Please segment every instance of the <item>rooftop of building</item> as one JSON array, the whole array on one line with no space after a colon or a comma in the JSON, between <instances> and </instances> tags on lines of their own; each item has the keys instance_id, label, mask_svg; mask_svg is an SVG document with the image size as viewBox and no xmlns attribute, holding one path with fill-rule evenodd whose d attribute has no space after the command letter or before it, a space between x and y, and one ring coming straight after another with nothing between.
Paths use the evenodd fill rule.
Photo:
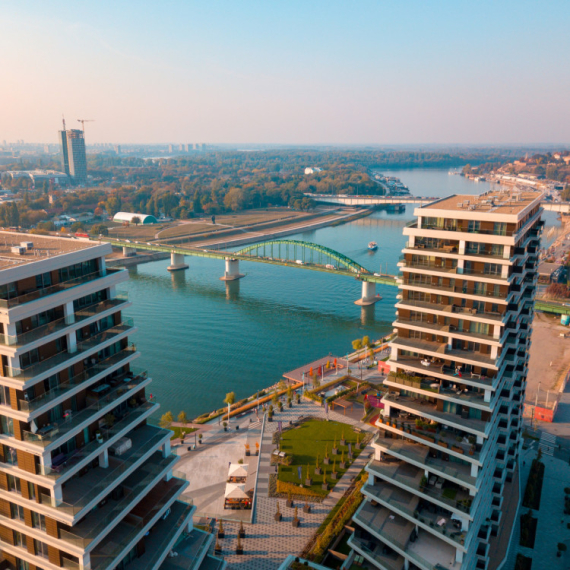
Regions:
<instances>
[{"instance_id":1,"label":"rooftop of building","mask_svg":"<svg viewBox=\"0 0 570 570\"><path fill-rule=\"evenodd\" d=\"M52 257L99 246L100 244L97 242L79 238L67 238L55 236L44 236L14 232L0 231L0 270L23 265ZM16 247L20 247L19 252L11 249ZM23 244L34 244L29 248ZM22 247L26 247L25 251Z\"/></svg>"},{"instance_id":2,"label":"rooftop of building","mask_svg":"<svg viewBox=\"0 0 570 570\"><path fill-rule=\"evenodd\" d=\"M479 195L453 195L422 207L421 210L448 210L456 212L464 211L467 212L471 211L498 214L517 214L521 212L542 196L541 192L508 188L495 191L489 191Z\"/></svg>"}]
</instances>

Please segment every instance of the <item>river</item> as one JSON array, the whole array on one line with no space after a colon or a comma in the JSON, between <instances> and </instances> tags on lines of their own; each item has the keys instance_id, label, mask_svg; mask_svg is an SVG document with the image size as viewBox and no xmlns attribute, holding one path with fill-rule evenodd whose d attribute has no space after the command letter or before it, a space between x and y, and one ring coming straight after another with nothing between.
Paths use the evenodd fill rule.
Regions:
<instances>
[{"instance_id":1,"label":"river","mask_svg":"<svg viewBox=\"0 0 570 570\"><path fill-rule=\"evenodd\" d=\"M129 270L130 280L120 288L128 293L133 306L124 313L134 318L139 330L132 338L142 354L135 365L147 370L153 381L150 391L161 405L160 413L185 411L189 418L221 406L226 393L232 391L241 398L278 381L283 373L326 354L344 355L351 347L351 341L366 335L377 338L392 330L396 288L378 286L377 290L384 299L373 307L361 308L353 304L360 296L361 284L350 278L310 271L255 263L242 263L239 268L248 275L240 281L227 284L218 279L223 273L223 264L218 260L186 257L191 269L183 272L167 273L168 260L138 265ZM409 204L404 212L392 215L381 211L347 224L300 233L289 238L319 243L343 253L372 271L382 270L397 274L397 261L406 240L402 233L404 225L412 219L415 206ZM445 196L456 193L477 194L486 191L491 186L485 182L475 183L440 169L417 169L383 172L400 178L415 196ZM549 225L556 226L556 216L549 212L544 215ZM377 252L368 252L367 243L373 240L379 243Z\"/></svg>"}]
</instances>

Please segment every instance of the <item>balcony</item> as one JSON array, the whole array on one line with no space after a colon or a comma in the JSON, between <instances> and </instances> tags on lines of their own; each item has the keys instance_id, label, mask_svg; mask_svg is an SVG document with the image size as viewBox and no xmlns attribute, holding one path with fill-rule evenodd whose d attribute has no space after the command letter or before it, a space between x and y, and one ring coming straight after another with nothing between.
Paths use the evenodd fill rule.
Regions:
<instances>
[{"instance_id":1,"label":"balcony","mask_svg":"<svg viewBox=\"0 0 570 570\"><path fill-rule=\"evenodd\" d=\"M433 512L429 502L421 501L419 497L391 483L384 481L380 481L372 485L368 482L362 489L363 494L372 500L380 503L390 510L394 510L407 517L419 526L424 525L424 529L440 536L441 539L463 550L466 533L457 528L451 517L452 513L446 510L442 516L440 508L439 516ZM374 465L381 462L372 461L366 470L376 475ZM444 516L446 522L441 525L435 523ZM450 529L446 528L449 523Z\"/></svg>"},{"instance_id":2,"label":"balcony","mask_svg":"<svg viewBox=\"0 0 570 570\"><path fill-rule=\"evenodd\" d=\"M436 322L430 322L426 320L415 320L398 317L396 321L392 324L396 327L400 325L405 327L409 326L434 331L443 335L461 336L494 343L498 343L499 339L495 338L492 334L484 334L468 331L458 330L455 325L443 325Z\"/></svg>"},{"instance_id":3,"label":"balcony","mask_svg":"<svg viewBox=\"0 0 570 570\"><path fill-rule=\"evenodd\" d=\"M190 533L185 532L176 544L172 549L177 552L178 556L172 558L168 558L159 566L160 570L195 570L202 568L201 563L205 558L209 548L214 539L214 535L196 528L194 528ZM149 570L153 567L148 563L146 555L132 562L126 568L126 570ZM157 545L149 544L145 541L145 549L155 553L153 558L158 559L160 551L164 553L164 544ZM172 536L165 534L165 541Z\"/></svg>"},{"instance_id":4,"label":"balcony","mask_svg":"<svg viewBox=\"0 0 570 570\"><path fill-rule=\"evenodd\" d=\"M498 323L502 322L505 316L506 315L496 312L486 312L471 308L456 306L458 305L443 305L440 303L434 303L409 299L403 299L396 304L396 308L421 308L438 312L446 313L446 317L451 316L448 314L456 314L461 315L462 318L468 317L474 317L478 322L482 319L491 320Z\"/></svg>"},{"instance_id":5,"label":"balcony","mask_svg":"<svg viewBox=\"0 0 570 570\"><path fill-rule=\"evenodd\" d=\"M92 305L78 311L72 315L55 320L47 324L17 335L0 335L0 343L10 346L23 346L70 327L73 325L111 309L121 306L128 302L128 293L118 295L113 299L106 300Z\"/></svg>"},{"instance_id":6,"label":"balcony","mask_svg":"<svg viewBox=\"0 0 570 570\"><path fill-rule=\"evenodd\" d=\"M177 456L173 453L164 457L160 451L153 452L168 439L168 430L158 429L151 426L143 426L133 430L126 436L132 441L132 447L121 456L109 455L109 466L105 468L99 466L89 468L86 473L82 472L66 481L63 491L64 501L58 501L56 508L61 512L75 517L91 503L99 497L111 502L111 489L121 485L125 491L123 498L132 501L136 495L133 491L138 490L142 481L149 481L166 468L175 464ZM89 514L73 529L77 539L81 539L83 547L99 536L97 530L103 529L102 524L108 510L101 506L95 513ZM54 502L49 495L41 494L40 502L51 506ZM133 472L133 467L140 463L142 458L150 454L150 457ZM113 502L114 507L118 507L117 502ZM112 521L108 518L107 525ZM129 502L123 502L123 506ZM129 477L121 482L125 477Z\"/></svg>"},{"instance_id":7,"label":"balcony","mask_svg":"<svg viewBox=\"0 0 570 570\"><path fill-rule=\"evenodd\" d=\"M444 286L432 281L432 279L416 279L404 278L402 281L402 285L422 289L432 293L441 294L441 291L461 295L467 295L486 298L494 298L498 300L504 301L506 297L506 293L496 292L492 290L486 291L488 290L477 289L473 287L458 287Z\"/></svg>"},{"instance_id":8,"label":"balcony","mask_svg":"<svg viewBox=\"0 0 570 570\"><path fill-rule=\"evenodd\" d=\"M400 394L388 394L383 397L382 401L389 404L398 409L402 409L407 412L410 412L422 417L426 417L432 420L446 425L453 424L457 425L461 429L484 437L489 426L488 422L470 417L466 414L457 414L443 411L438 409L437 403L434 403L427 399L416 398Z\"/></svg>"},{"instance_id":9,"label":"balcony","mask_svg":"<svg viewBox=\"0 0 570 570\"><path fill-rule=\"evenodd\" d=\"M376 436L374 443L382 448L387 449L386 453L404 460L413 462L416 466L427 469L435 474L448 478L455 479L459 484L463 484L475 489L477 481L475 477L471 476L471 470L470 466L455 462L450 462L438 457L432 457L430 454L430 449L424 445L412 443L403 440L383 438Z\"/></svg>"},{"instance_id":10,"label":"balcony","mask_svg":"<svg viewBox=\"0 0 570 570\"><path fill-rule=\"evenodd\" d=\"M126 400L136 394L142 386L147 384L149 380L145 374L136 377L126 378L126 382L107 392L102 396L98 396L95 402L82 410L68 414L68 418L59 424L53 423L42 427L35 433L27 431L23 431L23 440L45 448L53 444L65 436L71 431L83 424L92 420L97 416L102 417L101 411L111 412L116 406L116 404Z\"/></svg>"},{"instance_id":11,"label":"balcony","mask_svg":"<svg viewBox=\"0 0 570 570\"><path fill-rule=\"evenodd\" d=\"M136 347L132 345L107 358L101 360L67 381L62 383L58 386L31 400L19 400L19 409L28 412L33 412L45 406L98 375L107 371L114 366L126 360L136 354ZM112 383L117 383L128 376L132 376L132 372L109 380ZM135 374L137 375L146 374L142 371Z\"/></svg>"},{"instance_id":12,"label":"balcony","mask_svg":"<svg viewBox=\"0 0 570 570\"><path fill-rule=\"evenodd\" d=\"M421 484L424 473L422 469L401 460L395 459L386 455L384 460L380 461L372 460L367 470L386 481L405 487L409 492L422 498L439 502L441 506L469 515L472 502L472 498L467 491L456 485L445 481L437 481L437 476L430 477L430 481L422 489Z\"/></svg>"},{"instance_id":13,"label":"balcony","mask_svg":"<svg viewBox=\"0 0 570 570\"><path fill-rule=\"evenodd\" d=\"M391 342L398 345L405 349L409 349L415 352L419 351L425 353L427 352L440 357L444 355L450 356L455 360L473 362L484 367L496 369L495 360L483 354L473 351L458 349L449 349L447 343L443 342L426 341L422 339L406 338L398 335Z\"/></svg>"},{"instance_id":14,"label":"balcony","mask_svg":"<svg viewBox=\"0 0 570 570\"><path fill-rule=\"evenodd\" d=\"M63 282L57 284L46 288L40 289L8 299L0 299L0 308L8 309L40 299L93 281L104 278L117 273L127 271L124 269L119 269L107 268L105 276L99 271Z\"/></svg>"},{"instance_id":15,"label":"balcony","mask_svg":"<svg viewBox=\"0 0 570 570\"><path fill-rule=\"evenodd\" d=\"M82 353L87 352L112 339L132 330L134 326L132 319L126 318L121 323L94 335L86 340L77 343L77 348L75 352L63 351L41 362L32 365L24 369L7 367L8 376L20 381L24 382L28 381L45 372L49 372L56 367L61 365L75 358Z\"/></svg>"},{"instance_id":16,"label":"balcony","mask_svg":"<svg viewBox=\"0 0 570 570\"><path fill-rule=\"evenodd\" d=\"M438 226L439 225L426 224L422 224L421 230L427 230L446 231L462 233L469 234L490 235L504 237L509 237L513 236L517 234L517 232L513 230L496 231L492 230L478 229L471 228L471 229L459 227L454 225Z\"/></svg>"},{"instance_id":17,"label":"balcony","mask_svg":"<svg viewBox=\"0 0 570 570\"><path fill-rule=\"evenodd\" d=\"M441 362L433 362L429 359L420 357L400 356L395 360L389 361L406 368L410 368L422 375L431 376L433 375L440 379L446 380L455 384L465 384L484 388L492 388L495 382L495 378L491 378L482 374L462 372L460 377L458 374L455 367L451 366L447 366ZM425 365L429 362L429 366Z\"/></svg>"},{"instance_id":18,"label":"balcony","mask_svg":"<svg viewBox=\"0 0 570 570\"><path fill-rule=\"evenodd\" d=\"M370 560L381 570L404 570L405 558L388 548L377 540L372 538L367 538L360 533L356 532L349 539L347 544L361 555Z\"/></svg>"},{"instance_id":19,"label":"balcony","mask_svg":"<svg viewBox=\"0 0 570 570\"><path fill-rule=\"evenodd\" d=\"M119 562L131 549L146 532L153 532L152 526L157 523L157 519L170 506L171 512L162 522L167 523L158 527L157 532L161 534L166 533L170 535L173 529L178 527L188 520L193 508L192 506L175 500L187 484L186 482L178 479L171 479L167 482L162 481L150 491L146 497L136 505L124 519L116 526L111 534L107 536L105 541L95 547L91 552L91 570L105 570Z\"/></svg>"}]
</instances>

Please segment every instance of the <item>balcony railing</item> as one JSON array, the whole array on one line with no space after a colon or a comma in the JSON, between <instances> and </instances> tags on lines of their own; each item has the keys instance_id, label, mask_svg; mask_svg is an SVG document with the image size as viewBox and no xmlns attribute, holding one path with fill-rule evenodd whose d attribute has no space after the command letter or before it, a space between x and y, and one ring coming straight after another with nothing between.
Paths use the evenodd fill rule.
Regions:
<instances>
[{"instance_id":1,"label":"balcony railing","mask_svg":"<svg viewBox=\"0 0 570 570\"><path fill-rule=\"evenodd\" d=\"M51 334L62 330L105 311L125 303L128 301L128 293L121 293L114 298L97 303L80 310L73 314L53 321L47 324L17 335L5 335L0 334L0 343L10 346L18 345L22 346L43 338Z\"/></svg>"},{"instance_id":2,"label":"balcony railing","mask_svg":"<svg viewBox=\"0 0 570 570\"><path fill-rule=\"evenodd\" d=\"M95 484L84 490L84 494L71 504L63 501L56 501L56 508L69 514L74 515L78 513L116 481L119 477L140 460L143 456L154 448L161 439L164 439L164 433L158 433L135 452L122 461L116 468L112 469ZM53 505L53 501L50 495L44 494L40 494L40 501L44 504ZM168 464L172 462L173 455L171 455L159 463L162 467L157 471L153 471L154 476ZM66 484L75 483L72 479Z\"/></svg>"},{"instance_id":3,"label":"balcony railing","mask_svg":"<svg viewBox=\"0 0 570 570\"><path fill-rule=\"evenodd\" d=\"M507 293L498 292L465 287L453 287L441 285L437 283L433 283L431 279L411 279L403 279L403 285L424 288L436 291L444 291L452 293L485 297L502 298L506 298Z\"/></svg>"},{"instance_id":4,"label":"balcony railing","mask_svg":"<svg viewBox=\"0 0 570 570\"><path fill-rule=\"evenodd\" d=\"M11 367L5 367L8 376L24 382L41 374L74 358L83 353L95 348L101 344L130 330L135 326L131 318L125 318L122 322L94 335L83 341L77 343L75 352L63 351L41 362L32 365L23 369Z\"/></svg>"},{"instance_id":5,"label":"balcony railing","mask_svg":"<svg viewBox=\"0 0 570 570\"><path fill-rule=\"evenodd\" d=\"M103 444L121 432L126 428L131 426L142 416L157 405L156 400L151 401L146 401L137 407L129 410L120 420L115 422L112 427L104 428L100 429L101 434L99 438L93 440L81 448L76 450L66 458L64 462L55 467L38 466L39 474L57 479L73 470L79 462L88 457L94 452L97 452Z\"/></svg>"},{"instance_id":6,"label":"balcony railing","mask_svg":"<svg viewBox=\"0 0 570 570\"><path fill-rule=\"evenodd\" d=\"M112 409L112 404L123 398L129 392L133 393L147 379L146 374L134 377L126 382L125 385L116 387L104 395L95 403L77 412L69 412L69 416L63 423L59 424L54 423L43 427L35 433L27 431L23 431L23 440L44 447L48 446L64 436L78 426L99 413L103 409Z\"/></svg>"},{"instance_id":7,"label":"balcony railing","mask_svg":"<svg viewBox=\"0 0 570 570\"><path fill-rule=\"evenodd\" d=\"M117 364L130 357L136 352L136 348L133 344L105 359L101 360L84 371L58 386L31 400L19 400L19 409L23 411L32 412L44 406L50 402ZM140 375L143 371L135 373Z\"/></svg>"},{"instance_id":8,"label":"balcony railing","mask_svg":"<svg viewBox=\"0 0 570 570\"><path fill-rule=\"evenodd\" d=\"M114 503L107 510L106 505L84 518L74 529L75 533L70 532L60 529L60 539L84 549L94 540L114 521L118 518L129 504L145 491L153 480L170 465L175 465L178 455L171 453L155 464L140 466L147 474L137 483L131 487L124 487L123 495L116 503L111 499ZM149 440L142 451L132 456L122 464L122 468L117 468L116 476L118 476L132 465L161 439L164 439L164 434L160 433ZM94 523L91 518L97 519ZM85 531L81 532L84 527Z\"/></svg>"},{"instance_id":9,"label":"balcony railing","mask_svg":"<svg viewBox=\"0 0 570 570\"><path fill-rule=\"evenodd\" d=\"M0 299L0 308L10 308L24 304L81 285L125 270L121 269L107 268L105 275L100 271L89 274L66 281L57 284L52 286L36 290L26 294L21 295L8 299Z\"/></svg>"}]
</instances>

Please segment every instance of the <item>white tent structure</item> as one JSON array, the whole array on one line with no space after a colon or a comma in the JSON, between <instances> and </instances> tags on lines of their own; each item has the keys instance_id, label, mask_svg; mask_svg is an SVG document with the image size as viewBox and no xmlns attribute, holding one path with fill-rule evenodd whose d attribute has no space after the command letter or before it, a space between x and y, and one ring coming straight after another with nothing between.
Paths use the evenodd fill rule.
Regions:
<instances>
[{"instance_id":1,"label":"white tent structure","mask_svg":"<svg viewBox=\"0 0 570 570\"><path fill-rule=\"evenodd\" d=\"M225 500L224 508L229 509L251 509L251 499L245 490L245 484L231 483L226 483Z\"/></svg>"},{"instance_id":2,"label":"white tent structure","mask_svg":"<svg viewBox=\"0 0 570 570\"><path fill-rule=\"evenodd\" d=\"M137 218L141 221L139 222L141 225L148 224L153 224L158 222L155 216L138 213L122 212L118 212L113 219L114 222L125 222L132 223L133 218Z\"/></svg>"},{"instance_id":3,"label":"white tent structure","mask_svg":"<svg viewBox=\"0 0 570 570\"><path fill-rule=\"evenodd\" d=\"M248 465L234 464L233 462L229 467L227 479L229 483L245 483L248 473Z\"/></svg>"}]
</instances>

